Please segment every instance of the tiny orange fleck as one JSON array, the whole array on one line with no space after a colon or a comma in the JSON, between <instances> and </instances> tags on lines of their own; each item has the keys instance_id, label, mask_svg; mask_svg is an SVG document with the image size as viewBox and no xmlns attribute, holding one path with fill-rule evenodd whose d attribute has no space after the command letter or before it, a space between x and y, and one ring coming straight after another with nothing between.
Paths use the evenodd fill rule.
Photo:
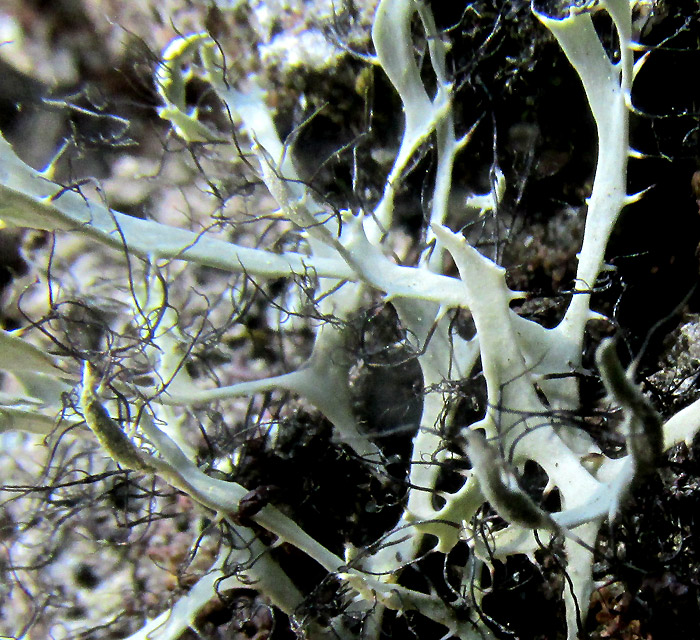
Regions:
<instances>
[{"instance_id":1,"label":"tiny orange fleck","mask_svg":"<svg viewBox=\"0 0 700 640\"><path fill-rule=\"evenodd\" d=\"M691 178L691 187L694 194L700 205L700 170L695 171Z\"/></svg>"}]
</instances>

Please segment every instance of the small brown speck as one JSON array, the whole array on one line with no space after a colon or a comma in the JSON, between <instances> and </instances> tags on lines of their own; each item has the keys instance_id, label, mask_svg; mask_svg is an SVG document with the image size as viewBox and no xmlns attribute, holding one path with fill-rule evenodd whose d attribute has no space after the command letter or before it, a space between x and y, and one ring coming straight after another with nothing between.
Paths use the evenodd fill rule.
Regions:
<instances>
[{"instance_id":1,"label":"small brown speck","mask_svg":"<svg viewBox=\"0 0 700 640\"><path fill-rule=\"evenodd\" d=\"M695 171L691 178L691 187L694 194L700 207L700 170L697 171Z\"/></svg>"}]
</instances>

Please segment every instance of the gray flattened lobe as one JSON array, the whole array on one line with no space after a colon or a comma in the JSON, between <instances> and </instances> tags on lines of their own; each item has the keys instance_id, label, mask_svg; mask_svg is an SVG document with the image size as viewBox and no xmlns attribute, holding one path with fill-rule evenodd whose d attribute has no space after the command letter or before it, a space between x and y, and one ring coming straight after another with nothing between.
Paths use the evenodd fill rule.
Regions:
<instances>
[{"instance_id":1,"label":"gray flattened lobe","mask_svg":"<svg viewBox=\"0 0 700 640\"><path fill-rule=\"evenodd\" d=\"M496 449L488 444L484 436L476 432L467 433L468 454L480 484L483 495L500 516L510 523L528 528L557 529L557 526L548 514L536 505L534 501L522 490L513 471L509 468Z\"/></svg>"}]
</instances>

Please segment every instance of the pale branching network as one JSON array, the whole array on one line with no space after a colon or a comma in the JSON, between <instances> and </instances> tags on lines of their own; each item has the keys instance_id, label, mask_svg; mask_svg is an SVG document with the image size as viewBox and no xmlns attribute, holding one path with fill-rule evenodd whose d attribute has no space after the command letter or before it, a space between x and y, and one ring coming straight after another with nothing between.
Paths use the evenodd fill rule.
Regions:
<instances>
[{"instance_id":1,"label":"pale branching network","mask_svg":"<svg viewBox=\"0 0 700 640\"><path fill-rule=\"evenodd\" d=\"M292 616L305 598L253 530L240 524L235 515L248 488L204 474L197 466L176 408L202 406L219 400L277 390L287 391L305 400L333 424L335 436L382 476L386 461L375 441L357 425L350 385L351 359L341 357L349 321L374 293L393 306L420 365L425 392L419 430L413 438L408 493L402 515L376 549L331 552L270 503L251 518L258 525L309 556L348 586L344 616L305 623L307 637L358 637L348 619L362 620L362 637L378 639L385 610L418 611L461 639L491 637L492 632L476 613L465 617L463 610L478 611L483 567L515 554L530 555L554 536L563 540L568 579L563 590L569 639L576 638L593 590L593 551L602 522L614 519L635 481L654 466L664 449L692 439L700 422L700 405L696 402L664 423L619 364L613 342L604 342L597 351L597 364L611 403L623 411L628 455L608 459L593 438L559 418L580 405L575 374L581 371L584 335L591 313L589 296L604 265L605 246L622 208L636 197L626 193L626 167L629 156L628 125L634 76L645 59L633 38L631 0L603 0L561 8L556 16L532 10L556 39L579 76L596 124L598 156L573 296L560 324L549 330L511 310L511 302L524 294L507 288L504 269L447 226L455 158L468 150L469 134L456 134L454 92L446 62L447 46L426 3L416 0L381 0L372 29L376 65L385 73L402 101L403 134L379 201L372 211L331 211L300 179L293 157L279 136L263 92L251 75L243 92L229 82L221 49L207 32L179 36L164 51L154 79L162 102L158 113L186 143L229 145L186 101L185 84L193 74L208 85L225 106L249 148L245 150L278 208L276 215L289 221L305 240L298 252L243 247L209 235L122 214L52 182L51 166L42 173L27 166L4 140L0 140L0 216L5 224L84 236L148 266L134 283L133 314L153 330L145 351L157 382L122 389L131 402L132 424L119 426L112 406L100 400L98 387L105 362L85 362L78 411L62 413L62 420L88 425L108 455L123 468L157 476L230 523L257 558L241 575L225 575L237 552L225 548L212 567L176 604L132 635L132 639L177 639L219 588L252 584L277 607ZM186 342L178 330L176 313L164 303L168 284L163 265L176 263L210 266L255 280L313 276L318 317L337 321L313 323L313 351L302 367L283 375L201 390L183 365ZM77 384L71 364L32 346L18 334L2 332L1 367L17 380L22 391L1 399L0 428L48 435L63 407L62 396ZM391 242L397 185L418 150L428 140L438 149L424 252L414 266L399 264ZM401 570L425 551L426 539L445 555L461 541L469 543L470 555L453 603L401 585ZM488 409L475 424L455 424L441 390L446 382L467 379L479 365L487 386ZM448 458L439 424L463 436L471 466L460 489L435 500L440 464ZM528 460L537 463L548 475L548 489L560 493L561 510L545 512L520 488L518 477ZM593 11L607 11L617 33L619 56L612 61L592 24ZM437 83L432 95L426 88L412 42L417 17L428 44L427 60ZM499 174L490 193L462 203L485 213L497 207L505 186ZM455 309L469 310L477 330L468 340L456 333L450 320ZM505 521L478 519L485 502ZM448 253L459 271L459 278L442 273Z\"/></svg>"}]
</instances>

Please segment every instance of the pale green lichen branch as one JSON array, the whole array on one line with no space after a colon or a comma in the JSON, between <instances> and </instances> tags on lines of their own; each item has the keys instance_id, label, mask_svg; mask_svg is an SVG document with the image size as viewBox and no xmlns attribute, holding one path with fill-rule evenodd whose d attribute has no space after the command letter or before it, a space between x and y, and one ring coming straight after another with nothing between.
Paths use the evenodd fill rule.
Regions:
<instances>
[{"instance_id":1,"label":"pale green lichen branch","mask_svg":"<svg viewBox=\"0 0 700 640\"><path fill-rule=\"evenodd\" d=\"M208 476L195 466L169 436L155 424L146 410L142 411L139 426L145 436L156 448L158 456L149 455L134 445L96 397L94 387L96 382L92 365L85 363L81 407L88 425L110 457L123 467L146 473L155 473L171 485L189 495L197 502L227 519L232 527L239 528L235 521L240 501L247 493L246 489L237 483L220 480ZM274 506L267 505L250 518L276 535L279 540L291 544L308 555L331 573L352 576L354 587L368 580L362 573L348 567L345 561L326 549ZM279 601L273 600L282 610L291 611L300 604L298 593L288 580L283 583L291 587L280 591L282 582L264 593L270 597L278 596ZM442 603L434 602L426 614L437 622L453 627L457 624L453 612ZM265 582L265 578L258 575L277 567L269 565L270 559L260 564L254 562L249 569L253 576ZM403 597L420 600L426 595L402 588Z\"/></svg>"}]
</instances>

